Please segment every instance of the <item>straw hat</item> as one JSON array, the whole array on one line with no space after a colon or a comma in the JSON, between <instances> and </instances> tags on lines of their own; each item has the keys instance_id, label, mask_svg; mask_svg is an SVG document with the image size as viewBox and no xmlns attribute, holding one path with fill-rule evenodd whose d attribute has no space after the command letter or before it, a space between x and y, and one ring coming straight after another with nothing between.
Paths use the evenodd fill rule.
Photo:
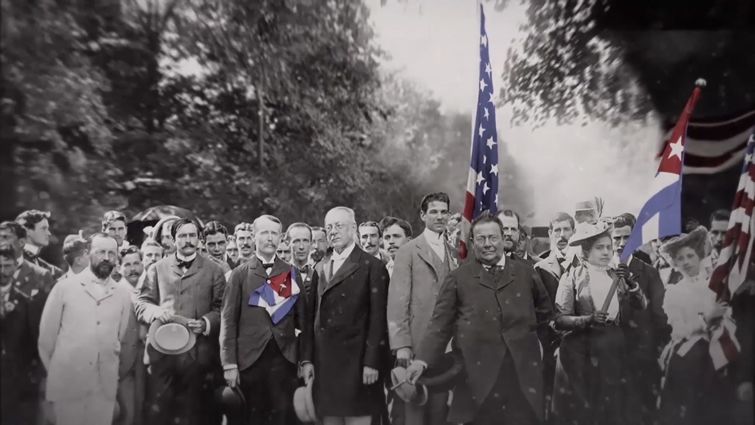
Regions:
<instances>
[{"instance_id":1,"label":"straw hat","mask_svg":"<svg viewBox=\"0 0 755 425\"><path fill-rule=\"evenodd\" d=\"M691 232L687 234L683 234L673 237L665 242L660 248L660 252L669 263L673 265L674 263L673 259L681 248L686 247L694 249L696 253L701 254L701 259L707 257L712 252L712 243L708 235L707 229L703 226L699 226Z\"/></svg>"},{"instance_id":2,"label":"straw hat","mask_svg":"<svg viewBox=\"0 0 755 425\"><path fill-rule=\"evenodd\" d=\"M196 342L196 334L188 328L185 324L172 322L164 323L156 320L151 323L147 338L147 342L158 351L164 354L173 355L182 354L192 349Z\"/></svg>"},{"instance_id":3,"label":"straw hat","mask_svg":"<svg viewBox=\"0 0 755 425\"><path fill-rule=\"evenodd\" d=\"M597 224L583 223L577 224L575 234L569 239L569 246L582 246L591 241L599 237L610 234L611 227L606 222L598 222Z\"/></svg>"},{"instance_id":4,"label":"straw hat","mask_svg":"<svg viewBox=\"0 0 755 425\"><path fill-rule=\"evenodd\" d=\"M313 400L312 391L313 380L310 380L306 386L301 386L296 389L294 393L293 402L294 408L296 415L301 422L308 423L314 423L318 422Z\"/></svg>"}]
</instances>

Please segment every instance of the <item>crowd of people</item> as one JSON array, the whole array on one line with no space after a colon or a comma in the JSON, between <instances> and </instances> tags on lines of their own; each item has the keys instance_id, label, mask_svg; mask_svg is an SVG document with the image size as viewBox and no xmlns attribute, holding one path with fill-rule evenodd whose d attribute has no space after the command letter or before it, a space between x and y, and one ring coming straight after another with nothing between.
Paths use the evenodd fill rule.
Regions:
<instances>
[{"instance_id":1,"label":"crowd of people","mask_svg":"<svg viewBox=\"0 0 755 425\"><path fill-rule=\"evenodd\" d=\"M117 210L104 213L100 233L67 235L62 246L63 269L38 256L50 242L50 213L31 209L0 225L0 321L2 329L2 424L45 425L207 425L320 423L326 425L548 424L559 425L752 423L752 347L755 275L724 305L707 286L728 224L728 212L717 210L708 226L694 226L681 235L649 244L622 264L618 259L636 222L631 214L603 218L592 208L555 213L548 222L549 251L536 253L517 212L483 213L463 233L461 215L451 214L448 194L430 192L417 207L424 228L417 233L406 219L388 216L376 221L357 221L353 209L340 206L326 212L323 223L284 223L267 213L229 229L219 222L169 216L147 229L144 241L127 241L127 217ZM727 321L737 324L738 360L716 369L709 352L712 331ZM466 260L457 255L462 241L470 251Z\"/></svg>"}]
</instances>

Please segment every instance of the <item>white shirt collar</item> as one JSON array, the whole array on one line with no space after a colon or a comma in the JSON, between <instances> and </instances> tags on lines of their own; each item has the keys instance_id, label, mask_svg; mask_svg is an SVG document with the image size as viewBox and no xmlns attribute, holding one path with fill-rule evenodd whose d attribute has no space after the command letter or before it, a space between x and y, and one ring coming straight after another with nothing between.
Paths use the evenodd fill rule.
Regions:
<instances>
[{"instance_id":1,"label":"white shirt collar","mask_svg":"<svg viewBox=\"0 0 755 425\"><path fill-rule=\"evenodd\" d=\"M23 264L25 260L23 254L21 256L17 258L17 264L19 268Z\"/></svg>"},{"instance_id":2,"label":"white shirt collar","mask_svg":"<svg viewBox=\"0 0 755 425\"><path fill-rule=\"evenodd\" d=\"M41 250L41 248L35 245L30 243L26 243L23 249L33 255L38 255Z\"/></svg>"},{"instance_id":3,"label":"white shirt collar","mask_svg":"<svg viewBox=\"0 0 755 425\"><path fill-rule=\"evenodd\" d=\"M191 255L187 257L184 256L177 252L175 254L177 259L180 261L187 262L193 261L197 256L197 254L196 252Z\"/></svg>"},{"instance_id":4,"label":"white shirt collar","mask_svg":"<svg viewBox=\"0 0 755 425\"><path fill-rule=\"evenodd\" d=\"M507 260L505 259L508 258L504 254L496 265L501 267L504 268Z\"/></svg>"},{"instance_id":5,"label":"white shirt collar","mask_svg":"<svg viewBox=\"0 0 755 425\"><path fill-rule=\"evenodd\" d=\"M262 258L259 254L255 252L254 256L263 264L270 264ZM270 262L271 263L275 263L277 255L274 254Z\"/></svg>"},{"instance_id":6,"label":"white shirt collar","mask_svg":"<svg viewBox=\"0 0 755 425\"><path fill-rule=\"evenodd\" d=\"M424 229L423 234L429 244L434 245L442 245L445 241L442 233L438 233L433 231L428 228Z\"/></svg>"},{"instance_id":7,"label":"white shirt collar","mask_svg":"<svg viewBox=\"0 0 755 425\"><path fill-rule=\"evenodd\" d=\"M351 242L340 254L334 249L332 253L331 259L337 261L345 260L351 254L355 247L355 242Z\"/></svg>"}]
</instances>

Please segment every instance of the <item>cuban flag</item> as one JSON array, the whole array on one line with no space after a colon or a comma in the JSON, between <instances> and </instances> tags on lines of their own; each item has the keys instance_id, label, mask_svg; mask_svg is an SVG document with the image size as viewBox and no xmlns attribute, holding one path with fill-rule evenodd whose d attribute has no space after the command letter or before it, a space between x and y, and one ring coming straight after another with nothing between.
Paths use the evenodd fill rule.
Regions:
<instances>
[{"instance_id":1,"label":"cuban flag","mask_svg":"<svg viewBox=\"0 0 755 425\"><path fill-rule=\"evenodd\" d=\"M705 85L705 81L700 79L695 82L696 86L675 126L671 136L668 140L661 156L658 170L651 187L648 199L638 215L637 222L620 257L620 262L625 264L633 253L643 245L653 240L665 237L682 234L681 202L682 182L682 173L684 157L684 149L687 126L695 106L699 99L701 90Z\"/></svg>"},{"instance_id":2,"label":"cuban flag","mask_svg":"<svg viewBox=\"0 0 755 425\"><path fill-rule=\"evenodd\" d=\"M301 277L297 270L292 267L289 271L273 276L269 277L264 284L251 293L248 303L249 306L253 306L265 308L271 318L273 324L275 325L288 315L291 311L299 298Z\"/></svg>"}]
</instances>

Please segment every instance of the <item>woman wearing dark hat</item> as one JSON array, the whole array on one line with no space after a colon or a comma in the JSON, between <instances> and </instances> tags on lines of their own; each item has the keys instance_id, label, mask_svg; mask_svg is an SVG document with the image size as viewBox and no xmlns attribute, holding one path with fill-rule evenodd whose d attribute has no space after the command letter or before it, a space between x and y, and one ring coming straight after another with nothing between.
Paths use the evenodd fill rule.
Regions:
<instances>
[{"instance_id":1,"label":"woman wearing dark hat","mask_svg":"<svg viewBox=\"0 0 755 425\"><path fill-rule=\"evenodd\" d=\"M637 398L633 395L629 383L632 373L628 370L624 329L628 327L633 310L646 308L646 300L636 282L626 281L619 271L610 266L613 254L613 249L609 226L603 223L594 224L582 223L568 244L582 248L582 264L570 269L561 277L556 297L557 317L555 323L557 329L567 331L560 346L553 396L553 410L557 423L586 425L611 424L635 424L638 410Z\"/></svg>"},{"instance_id":2,"label":"woman wearing dark hat","mask_svg":"<svg viewBox=\"0 0 755 425\"><path fill-rule=\"evenodd\" d=\"M727 387L716 371L709 353L709 343L712 327L722 321L729 309L716 301L716 294L708 287L711 270L710 257L712 246L707 230L701 226L689 233L672 238L661 247L661 253L673 267L681 273L682 278L677 284L667 285L663 307L672 328L671 340L661 356L665 376L661 393L661 418L663 424L697 424L728 423L727 407L721 402L734 395L726 393Z\"/></svg>"}]
</instances>

